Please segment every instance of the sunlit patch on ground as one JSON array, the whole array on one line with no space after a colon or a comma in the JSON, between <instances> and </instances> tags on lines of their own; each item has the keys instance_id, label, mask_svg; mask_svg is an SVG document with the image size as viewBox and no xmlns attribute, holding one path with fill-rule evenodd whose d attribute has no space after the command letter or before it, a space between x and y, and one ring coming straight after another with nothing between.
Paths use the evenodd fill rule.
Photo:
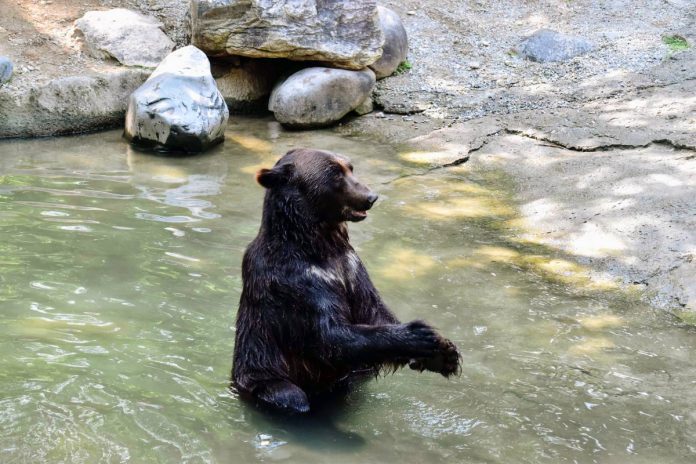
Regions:
<instances>
[{"instance_id":1,"label":"sunlit patch on ground","mask_svg":"<svg viewBox=\"0 0 696 464\"><path fill-rule=\"evenodd\" d=\"M408 162L421 165L439 165L455 163L459 160L461 160L467 156L468 149L457 145L448 149L428 151L409 151L399 154L399 158Z\"/></svg>"},{"instance_id":2,"label":"sunlit patch on ground","mask_svg":"<svg viewBox=\"0 0 696 464\"><path fill-rule=\"evenodd\" d=\"M395 187L393 194L395 200L400 202L408 215L429 220L440 220L444 221L461 220L472 218L485 218L508 217L514 215L514 209L505 202L501 192L489 189L475 182L465 180L458 176L453 176L448 172L443 175L431 174L426 176L414 175L400 179L393 183Z\"/></svg>"},{"instance_id":3,"label":"sunlit patch on ground","mask_svg":"<svg viewBox=\"0 0 696 464\"><path fill-rule=\"evenodd\" d=\"M78 332L84 334L105 334L118 332L120 328L110 321L101 320L95 316L88 315L84 316L64 313L65 314L51 314L53 318L47 317L29 317L16 321L5 324L4 331L5 334L11 333L18 337L41 338L46 338L55 337L57 333L64 332Z\"/></svg>"},{"instance_id":4,"label":"sunlit patch on ground","mask_svg":"<svg viewBox=\"0 0 696 464\"><path fill-rule=\"evenodd\" d=\"M585 339L569 348L569 353L575 355L589 355L589 356L600 353L604 350L612 348L616 345L609 338L599 336Z\"/></svg>"},{"instance_id":5,"label":"sunlit patch on ground","mask_svg":"<svg viewBox=\"0 0 696 464\"><path fill-rule=\"evenodd\" d=\"M240 168L239 171L246 174L255 175L260 169L265 168L270 168L273 166L273 162L269 161L270 162L254 164L245 166Z\"/></svg>"},{"instance_id":6,"label":"sunlit patch on ground","mask_svg":"<svg viewBox=\"0 0 696 464\"><path fill-rule=\"evenodd\" d=\"M438 265L435 259L414 249L399 247L392 247L384 250L383 256L380 257L380 261L386 263L378 268L377 272L385 278L395 280L408 280L423 276Z\"/></svg>"},{"instance_id":7,"label":"sunlit patch on ground","mask_svg":"<svg viewBox=\"0 0 696 464\"><path fill-rule=\"evenodd\" d=\"M492 261L497 261L509 263L515 262L520 259L520 253L517 251L509 248L498 246L484 246L477 249L476 252L478 254L484 256L488 258Z\"/></svg>"},{"instance_id":8,"label":"sunlit patch on ground","mask_svg":"<svg viewBox=\"0 0 696 464\"><path fill-rule=\"evenodd\" d=\"M546 278L588 290L604 291L618 288L618 284L611 280L591 275L589 269L574 262L565 259L536 254L528 254L509 248L497 246L483 246L474 251L482 263L489 262L498 262L520 266L540 274Z\"/></svg>"},{"instance_id":9,"label":"sunlit patch on ground","mask_svg":"<svg viewBox=\"0 0 696 464\"><path fill-rule=\"evenodd\" d=\"M480 269L494 268L493 263L502 263L523 268L549 280L569 285L576 289L591 291L610 291L620 287L619 282L594 273L588 268L575 262L572 256L550 256L556 253L544 245L527 236L520 238L520 232L529 230L532 225L520 218L505 189L490 189L486 185L505 183L506 179L492 171L477 171L466 178L451 174L454 168L448 168L441 174L430 174L426 176L412 176L401 179L394 183L399 191L392 192L393 200L400 202L404 211L410 216L431 221L444 221L464 224L473 219L488 219L492 227L499 228L511 246L487 245L476 248L472 255L454 256L442 261L448 268L461 268L470 267ZM609 248L617 248L621 246L602 236L602 242Z\"/></svg>"},{"instance_id":10,"label":"sunlit patch on ground","mask_svg":"<svg viewBox=\"0 0 696 464\"><path fill-rule=\"evenodd\" d=\"M606 314L598 314L580 318L579 322L583 328L592 331L599 331L610 328L620 327L627 324L625 320L617 315L604 313Z\"/></svg>"},{"instance_id":11,"label":"sunlit patch on ground","mask_svg":"<svg viewBox=\"0 0 696 464\"><path fill-rule=\"evenodd\" d=\"M161 159L148 156L130 151L127 157L127 162L129 170L136 175L147 175L153 179L158 181L170 183L183 183L187 181L189 174L185 169L178 166L162 162Z\"/></svg>"},{"instance_id":12,"label":"sunlit patch on ground","mask_svg":"<svg viewBox=\"0 0 696 464\"><path fill-rule=\"evenodd\" d=\"M257 154L270 155L273 149L273 144L268 141L249 135L240 134L229 131L226 134L226 139L239 145L245 149L253 152Z\"/></svg>"},{"instance_id":13,"label":"sunlit patch on ground","mask_svg":"<svg viewBox=\"0 0 696 464\"><path fill-rule=\"evenodd\" d=\"M486 268L485 263L478 259L470 257L458 257L449 259L444 262L446 268L455 268L453 269L462 268L468 268L466 267L481 269Z\"/></svg>"},{"instance_id":14,"label":"sunlit patch on ground","mask_svg":"<svg viewBox=\"0 0 696 464\"><path fill-rule=\"evenodd\" d=\"M407 207L407 211L412 214L423 216L429 219L441 220L470 218L495 217L505 216L513 214L512 209L495 199L482 197L472 197L468 198L455 198L439 199L432 201L419 202Z\"/></svg>"}]
</instances>

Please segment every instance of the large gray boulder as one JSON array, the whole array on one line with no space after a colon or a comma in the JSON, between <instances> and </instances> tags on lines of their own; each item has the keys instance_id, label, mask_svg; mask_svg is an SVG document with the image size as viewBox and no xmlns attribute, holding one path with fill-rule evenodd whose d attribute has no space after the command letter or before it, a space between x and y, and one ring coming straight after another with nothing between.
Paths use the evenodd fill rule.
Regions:
<instances>
[{"instance_id":1,"label":"large gray boulder","mask_svg":"<svg viewBox=\"0 0 696 464\"><path fill-rule=\"evenodd\" d=\"M126 115L125 136L132 143L160 151L199 152L223 141L228 117L228 109L211 73L209 61L203 52L193 46L187 46L168 55L156 69L147 81L130 96Z\"/></svg>"},{"instance_id":2,"label":"large gray boulder","mask_svg":"<svg viewBox=\"0 0 696 464\"><path fill-rule=\"evenodd\" d=\"M104 11L90 11L75 22L76 29L83 34L86 47L90 54L98 58L114 58L123 65L132 66L155 67L174 49L174 44L162 30L163 25L156 19L128 9L118 8Z\"/></svg>"},{"instance_id":3,"label":"large gray boulder","mask_svg":"<svg viewBox=\"0 0 696 464\"><path fill-rule=\"evenodd\" d=\"M4 56L0 56L0 86L1 86L10 80L12 76L13 72L13 65L10 59Z\"/></svg>"},{"instance_id":4,"label":"large gray boulder","mask_svg":"<svg viewBox=\"0 0 696 464\"><path fill-rule=\"evenodd\" d=\"M326 62L336 66L351 69L361 69L373 63L381 56L383 39L377 15L376 0L329 1L317 0L192 0L192 43L211 56L233 55L251 57L284 58L303 61L307 60Z\"/></svg>"},{"instance_id":5,"label":"large gray boulder","mask_svg":"<svg viewBox=\"0 0 696 464\"><path fill-rule=\"evenodd\" d=\"M369 97L376 80L374 72L369 69L358 71L317 67L312 67L301 70L278 84L272 92L269 103L269 109L280 123L293 128L310 128L327 126L336 123L347 114L359 106Z\"/></svg>"},{"instance_id":6,"label":"large gray boulder","mask_svg":"<svg viewBox=\"0 0 696 464\"><path fill-rule=\"evenodd\" d=\"M381 79L389 76L393 74L401 63L406 60L408 52L408 38L406 30L398 14L392 10L378 5L378 15L381 28L385 38L382 57L369 67L375 72L377 79Z\"/></svg>"},{"instance_id":7,"label":"large gray boulder","mask_svg":"<svg viewBox=\"0 0 696 464\"><path fill-rule=\"evenodd\" d=\"M9 137L34 137L72 134L122 125L126 109L126 103L130 94L146 81L149 72L140 68L125 68L119 67L112 71L96 73L86 71L84 75L56 78L44 84L40 84L23 91L0 91L0 138Z\"/></svg>"},{"instance_id":8,"label":"large gray boulder","mask_svg":"<svg viewBox=\"0 0 696 464\"><path fill-rule=\"evenodd\" d=\"M593 49L592 43L583 38L575 36L565 35L549 29L540 29L524 40L517 50L520 56L532 61L541 62L549 62L564 61L581 54L587 53Z\"/></svg>"}]
</instances>

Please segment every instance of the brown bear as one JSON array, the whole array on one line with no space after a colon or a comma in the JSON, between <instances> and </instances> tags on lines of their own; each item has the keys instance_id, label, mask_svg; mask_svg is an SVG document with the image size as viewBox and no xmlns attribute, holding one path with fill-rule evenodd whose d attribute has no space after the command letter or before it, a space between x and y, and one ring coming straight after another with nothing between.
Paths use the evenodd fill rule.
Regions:
<instances>
[{"instance_id":1,"label":"brown bear","mask_svg":"<svg viewBox=\"0 0 696 464\"><path fill-rule=\"evenodd\" d=\"M363 221L378 196L355 178L351 163L346 157L333 153L310 149L295 149L284 155L272 169L261 169L256 180L266 189L260 231L245 252L242 268L243 286L237 318L232 377L233 388L243 397L274 410L290 413L304 413L310 411L310 399L342 388L355 380L409 364L412 369L435 371L447 377L459 371L459 355L455 345L422 321L400 323L382 300L360 259L350 244L346 222Z\"/></svg>"}]
</instances>

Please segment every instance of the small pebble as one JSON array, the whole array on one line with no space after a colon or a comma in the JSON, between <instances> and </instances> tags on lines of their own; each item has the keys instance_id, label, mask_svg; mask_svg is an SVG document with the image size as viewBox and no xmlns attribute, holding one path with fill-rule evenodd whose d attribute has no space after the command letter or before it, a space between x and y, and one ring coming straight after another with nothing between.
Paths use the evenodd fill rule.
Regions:
<instances>
[{"instance_id":1,"label":"small pebble","mask_svg":"<svg viewBox=\"0 0 696 464\"><path fill-rule=\"evenodd\" d=\"M406 12L408 13L406 14L411 15L416 15L416 11L412 10Z\"/></svg>"},{"instance_id":2,"label":"small pebble","mask_svg":"<svg viewBox=\"0 0 696 464\"><path fill-rule=\"evenodd\" d=\"M478 69L481 67L481 63L476 61L473 61L468 63L469 68L473 70L474 69Z\"/></svg>"}]
</instances>

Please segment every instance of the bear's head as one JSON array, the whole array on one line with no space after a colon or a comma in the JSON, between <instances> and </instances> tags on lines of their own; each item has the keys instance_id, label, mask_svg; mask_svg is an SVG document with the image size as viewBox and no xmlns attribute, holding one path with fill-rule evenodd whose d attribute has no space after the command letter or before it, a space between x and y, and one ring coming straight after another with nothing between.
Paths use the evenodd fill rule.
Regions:
<instances>
[{"instance_id":1,"label":"bear's head","mask_svg":"<svg viewBox=\"0 0 696 464\"><path fill-rule=\"evenodd\" d=\"M272 169L261 169L257 174L256 178L259 184L275 193L304 202L320 220L329 222L360 221L367 217L367 212L379 197L353 175L353 167L349 159L336 153L311 149L295 149L285 154Z\"/></svg>"}]
</instances>

